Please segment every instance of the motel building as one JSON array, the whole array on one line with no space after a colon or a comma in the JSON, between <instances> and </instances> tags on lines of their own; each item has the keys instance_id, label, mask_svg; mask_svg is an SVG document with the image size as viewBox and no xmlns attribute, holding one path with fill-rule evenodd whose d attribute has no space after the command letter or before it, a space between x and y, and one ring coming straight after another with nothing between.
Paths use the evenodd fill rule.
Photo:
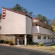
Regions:
<instances>
[{"instance_id":1,"label":"motel building","mask_svg":"<svg viewBox=\"0 0 55 55\"><path fill-rule=\"evenodd\" d=\"M4 8L2 8L2 16L0 22L0 40L6 40L10 41L8 40L13 41L14 44L21 45L26 45L29 43L27 42L32 42L37 43L35 42L40 43L51 43L55 42L55 40L54 33L51 26L45 23L44 23L38 19L30 17L31 16L26 15L26 14L19 11L18 12L10 9Z\"/></svg>"}]
</instances>

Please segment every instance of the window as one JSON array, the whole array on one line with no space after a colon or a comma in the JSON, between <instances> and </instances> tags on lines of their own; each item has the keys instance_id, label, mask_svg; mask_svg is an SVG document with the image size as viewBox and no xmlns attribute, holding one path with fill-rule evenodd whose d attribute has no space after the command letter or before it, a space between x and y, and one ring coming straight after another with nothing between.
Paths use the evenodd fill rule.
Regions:
<instances>
[{"instance_id":1,"label":"window","mask_svg":"<svg viewBox=\"0 0 55 55\"><path fill-rule=\"evenodd\" d=\"M1 31L1 27L0 25L0 29Z\"/></svg>"},{"instance_id":2,"label":"window","mask_svg":"<svg viewBox=\"0 0 55 55\"><path fill-rule=\"evenodd\" d=\"M44 36L43 39L46 39L46 36Z\"/></svg>"},{"instance_id":3,"label":"window","mask_svg":"<svg viewBox=\"0 0 55 55\"><path fill-rule=\"evenodd\" d=\"M37 27L37 24L36 25Z\"/></svg>"},{"instance_id":4,"label":"window","mask_svg":"<svg viewBox=\"0 0 55 55\"><path fill-rule=\"evenodd\" d=\"M41 37L42 36L38 35L38 39L41 39Z\"/></svg>"},{"instance_id":5,"label":"window","mask_svg":"<svg viewBox=\"0 0 55 55\"><path fill-rule=\"evenodd\" d=\"M1 35L0 37L1 39Z\"/></svg>"},{"instance_id":6,"label":"window","mask_svg":"<svg viewBox=\"0 0 55 55\"><path fill-rule=\"evenodd\" d=\"M23 37L23 35L19 35L19 37Z\"/></svg>"},{"instance_id":7,"label":"window","mask_svg":"<svg viewBox=\"0 0 55 55\"><path fill-rule=\"evenodd\" d=\"M49 39L50 39L49 35L48 38Z\"/></svg>"}]
</instances>

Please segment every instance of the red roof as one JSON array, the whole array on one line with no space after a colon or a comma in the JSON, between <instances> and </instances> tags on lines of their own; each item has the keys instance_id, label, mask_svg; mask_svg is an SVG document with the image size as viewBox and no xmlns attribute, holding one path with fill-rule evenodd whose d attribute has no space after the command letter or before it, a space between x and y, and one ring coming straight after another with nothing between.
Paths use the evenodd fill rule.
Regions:
<instances>
[{"instance_id":1,"label":"red roof","mask_svg":"<svg viewBox=\"0 0 55 55\"><path fill-rule=\"evenodd\" d=\"M41 21L37 18L32 17L33 20Z\"/></svg>"}]
</instances>

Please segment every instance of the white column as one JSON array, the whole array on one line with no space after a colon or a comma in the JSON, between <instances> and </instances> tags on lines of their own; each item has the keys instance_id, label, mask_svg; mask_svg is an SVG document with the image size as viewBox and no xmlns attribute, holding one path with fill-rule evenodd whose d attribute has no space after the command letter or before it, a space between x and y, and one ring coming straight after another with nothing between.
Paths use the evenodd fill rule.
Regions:
<instances>
[{"instance_id":1,"label":"white column","mask_svg":"<svg viewBox=\"0 0 55 55\"><path fill-rule=\"evenodd\" d=\"M24 45L27 45L27 37L26 36L28 35L25 35L24 38Z\"/></svg>"}]
</instances>

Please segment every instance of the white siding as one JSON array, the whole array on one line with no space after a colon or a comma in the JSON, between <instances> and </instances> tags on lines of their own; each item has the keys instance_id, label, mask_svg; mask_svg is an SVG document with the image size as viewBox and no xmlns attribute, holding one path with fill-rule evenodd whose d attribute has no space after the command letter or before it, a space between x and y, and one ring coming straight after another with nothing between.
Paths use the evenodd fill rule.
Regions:
<instances>
[{"instance_id":1,"label":"white siding","mask_svg":"<svg viewBox=\"0 0 55 55\"><path fill-rule=\"evenodd\" d=\"M2 25L1 34L26 34L26 19L24 15L19 14L6 10L6 16L4 20L3 18L1 25Z\"/></svg>"},{"instance_id":2,"label":"white siding","mask_svg":"<svg viewBox=\"0 0 55 55\"><path fill-rule=\"evenodd\" d=\"M32 19L28 17L26 17L26 34L33 34L31 33L32 29Z\"/></svg>"},{"instance_id":3,"label":"white siding","mask_svg":"<svg viewBox=\"0 0 55 55\"><path fill-rule=\"evenodd\" d=\"M33 29L32 33L38 33L42 34L53 35L53 32L51 30L43 28L44 27L37 26L33 26L33 28L31 29Z\"/></svg>"},{"instance_id":4,"label":"white siding","mask_svg":"<svg viewBox=\"0 0 55 55\"><path fill-rule=\"evenodd\" d=\"M44 43L48 43L53 41L47 38L49 37L47 35L45 40L44 38L43 40L44 35L40 35L41 37L41 39L38 39L38 35L34 36L33 37L33 42ZM50 35L50 37L51 37L51 36Z\"/></svg>"}]
</instances>

